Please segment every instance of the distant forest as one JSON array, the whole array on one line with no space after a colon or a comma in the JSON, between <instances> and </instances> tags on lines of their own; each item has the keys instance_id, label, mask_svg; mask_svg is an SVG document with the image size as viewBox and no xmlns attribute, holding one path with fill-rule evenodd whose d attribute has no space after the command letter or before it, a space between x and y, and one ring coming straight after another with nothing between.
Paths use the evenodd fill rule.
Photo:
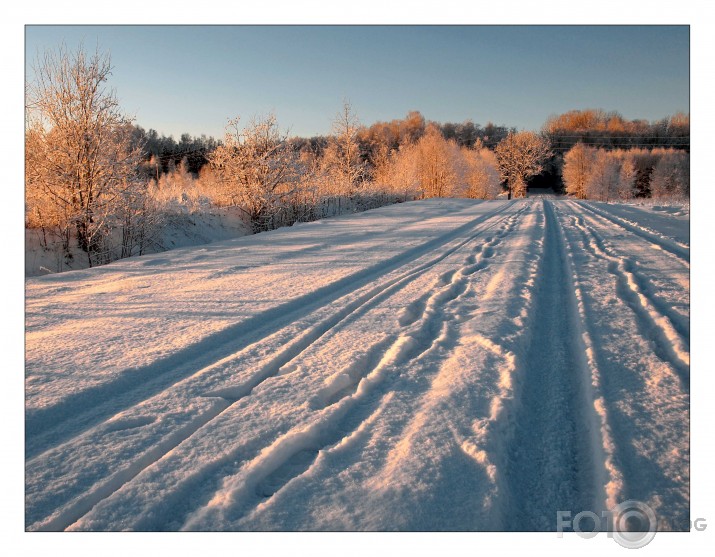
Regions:
<instances>
[{"instance_id":1,"label":"distant forest","mask_svg":"<svg viewBox=\"0 0 715 557\"><path fill-rule=\"evenodd\" d=\"M689 115L680 113L651 122L644 120L627 120L617 112L588 109L572 111L549 118L542 127L541 133L549 139L552 154L541 173L531 178L528 185L536 187L551 187L557 192L566 190L561 171L564 155L577 143L604 150L671 148L689 153ZM471 148L479 141L481 146L492 150L510 133L516 133L516 128L488 123L483 126L470 120L460 123L426 121L419 111L412 111L404 118L359 127L356 135L361 161L375 167L382 153L397 151L403 145L416 143L424 134L428 126L436 128L446 141L454 141L458 146ZM147 130L136 124L134 134L137 144L143 145L145 173L157 179L163 174L173 172L182 162L191 174L198 176L202 168L209 163L210 155L224 140L202 135L198 137L185 133L177 140L170 136L161 135L154 129ZM291 137L286 140L297 154L308 153L319 158L330 143L331 135L309 137ZM640 187L639 196L647 196L648 192Z\"/></svg>"},{"instance_id":2,"label":"distant forest","mask_svg":"<svg viewBox=\"0 0 715 557\"><path fill-rule=\"evenodd\" d=\"M529 187L549 187L576 197L609 201L648 197L684 199L689 196L689 115L678 114L653 122L626 119L616 112L580 110L550 117L538 133L491 124L431 122L415 110L400 119L363 125L348 100L334 117L330 135L307 138L287 136L272 113L244 121L237 117L228 121L223 139L182 134L178 141L153 130L145 131L123 112L114 91L104 87L112 69L108 53L69 52L63 47L38 59L35 78L27 83L25 149L26 228L37 230L43 249L59 251L69 261L74 247L84 253L88 267L159 248L159 235L173 215L236 208L252 233L388 204L432 197L464 197L478 199L525 197Z\"/></svg>"},{"instance_id":3,"label":"distant forest","mask_svg":"<svg viewBox=\"0 0 715 557\"><path fill-rule=\"evenodd\" d=\"M462 123L449 123L427 122L419 111L412 111L403 119L396 119L389 122L378 122L368 127L360 127L357 136L361 156L364 162L374 163L379 149L397 150L402 145L416 142L424 135L427 125L435 126L445 140L453 140L460 146L473 146L478 139L482 140L484 146L493 149L510 131L515 132L516 128L509 128L488 123L483 127L468 120ZM156 162L160 173L166 173L175 168L184 160L188 171L198 176L202 167L209 163L209 156L212 151L223 143L222 139L204 135L197 137L184 132L177 141L173 136L160 135L154 128L147 130L136 124L134 134L137 143L144 145L144 158L147 162L153 158ZM319 157L330 143L330 135L308 137L292 137L287 140L295 152L308 152Z\"/></svg>"}]
</instances>

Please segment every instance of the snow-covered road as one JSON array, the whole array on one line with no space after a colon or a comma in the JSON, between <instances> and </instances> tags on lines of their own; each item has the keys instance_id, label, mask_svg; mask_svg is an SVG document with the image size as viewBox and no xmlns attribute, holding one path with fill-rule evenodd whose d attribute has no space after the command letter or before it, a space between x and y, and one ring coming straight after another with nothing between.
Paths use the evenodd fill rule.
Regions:
<instances>
[{"instance_id":1,"label":"snow-covered road","mask_svg":"<svg viewBox=\"0 0 715 557\"><path fill-rule=\"evenodd\" d=\"M544 198L494 202L436 199L407 203L190 249L131 259L94 269L28 279L26 311L26 526L37 530L555 530L557 510L600 512L628 498L643 501L656 511L660 529L689 529L689 222L685 218L620 206Z\"/></svg>"}]
</instances>

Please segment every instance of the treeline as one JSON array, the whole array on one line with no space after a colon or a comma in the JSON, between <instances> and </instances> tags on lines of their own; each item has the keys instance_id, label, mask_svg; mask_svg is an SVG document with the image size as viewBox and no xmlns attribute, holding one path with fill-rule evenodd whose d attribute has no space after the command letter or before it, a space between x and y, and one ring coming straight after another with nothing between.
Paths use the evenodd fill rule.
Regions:
<instances>
[{"instance_id":1,"label":"treeline","mask_svg":"<svg viewBox=\"0 0 715 557\"><path fill-rule=\"evenodd\" d=\"M404 119L394 119L389 122L377 122L369 126L362 126L358 129L356 139L361 159L372 166L376 166L385 154L398 149L402 146L416 143L425 133L428 126L436 128L445 140L454 141L459 147L472 147L479 139L483 147L493 149L510 132L516 132L516 128L509 128L488 123L483 127L469 120L461 123L452 123L428 122L419 111L410 111ZM179 141L170 136L161 135L154 129L146 130L137 124L133 133L135 143L143 146L144 160L144 169L147 176L158 179L160 175L172 172L183 162L185 169L197 176L203 167L209 163L209 155L223 142L210 136L192 136L187 133L181 135ZM291 148L298 153L307 153L320 157L331 142L331 135L309 137L291 137L286 139Z\"/></svg>"},{"instance_id":2,"label":"treeline","mask_svg":"<svg viewBox=\"0 0 715 557\"><path fill-rule=\"evenodd\" d=\"M627 120L617 112L591 109L570 111L563 114L550 117L542 128L543 135L548 138L555 153L564 153L578 143L609 149L619 149L668 147L688 151L690 130L689 115L680 113L652 122L644 120Z\"/></svg>"},{"instance_id":3,"label":"treeline","mask_svg":"<svg viewBox=\"0 0 715 557\"><path fill-rule=\"evenodd\" d=\"M483 127L468 120L460 124L428 122L418 111L409 112L405 118L363 126L347 101L334 119L330 135L310 138L289 138L271 113L248 122L230 120L223 140L182 134L179 141L138 127L122 113L113 92L104 88L111 69L108 55L58 50L37 61L35 79L27 86L26 173L26 226L40 229L45 247L59 243L68 258L74 241L91 266L158 248L157 237L168 214L177 209L201 210L211 206L238 207L253 232L406 200L450 196L491 199L506 191L509 196L526 196L527 186L539 181L558 190L561 182L572 195L605 199L688 194L689 118L678 114L654 123L624 120L619 114L593 110L573 111L549 119L540 134L489 124Z\"/></svg>"},{"instance_id":4,"label":"treeline","mask_svg":"<svg viewBox=\"0 0 715 557\"><path fill-rule=\"evenodd\" d=\"M580 199L593 199L605 201L631 199L635 197L650 197L662 199L687 198L689 194L689 154L685 150L670 148L640 149L615 149L595 148L579 142L564 155L562 173L566 192Z\"/></svg>"},{"instance_id":5,"label":"treeline","mask_svg":"<svg viewBox=\"0 0 715 557\"><path fill-rule=\"evenodd\" d=\"M157 179L163 173L174 171L179 164L184 163L189 172L197 175L203 166L208 163L208 155L220 145L220 141L205 135L194 137L187 133L182 134L178 142L171 136L160 135L155 129L144 130L141 126L134 126L133 138L137 145L141 145L144 156L143 170L148 177L153 177Z\"/></svg>"},{"instance_id":6,"label":"treeline","mask_svg":"<svg viewBox=\"0 0 715 557\"><path fill-rule=\"evenodd\" d=\"M620 150L647 151L660 148L667 148L689 152L689 115L680 113L652 122L644 120L628 120L618 113L592 109L571 111L550 117L542 128L541 135L549 141L550 155L544 162L542 173L532 179L531 184L542 187L551 187L557 191L567 191L561 173L565 154L577 144L608 150ZM443 139L462 148L472 148L476 145L494 151L500 142L517 129L488 123L483 127L469 120L462 123L444 123L427 121L419 111L410 111L405 118L359 127L355 138L360 160L365 166L365 176L371 179L384 172L384 163L389 156L408 146L415 145L425 134L428 128L439 131ZM161 175L174 173L181 163L184 170L197 177L210 160L210 154L223 142L207 136L194 137L183 133L178 142L171 136L161 136L152 128L148 132L136 125L135 140L144 146L144 162L142 166L145 175L158 181ZM330 135L307 138L299 137L284 138L290 148L304 159L321 158L332 141ZM634 192L636 197L650 196L649 175L654 167L641 168ZM459 186L454 191L463 191Z\"/></svg>"},{"instance_id":7,"label":"treeline","mask_svg":"<svg viewBox=\"0 0 715 557\"><path fill-rule=\"evenodd\" d=\"M193 188L216 205L241 207L255 233L295 222L320 218L337 210L359 210L397 201L439 196L494 198L501 192L500 177L495 154L481 143L479 138L470 146L461 146L456 139L446 139L439 125L429 123L417 112L410 113L405 119L363 127L348 102L333 122L332 134L319 140L289 139L282 133L274 115L257 118L245 125L238 119L231 121L225 139L208 157L208 163L199 173ZM186 179L186 165L182 165L174 174L165 178L164 183L169 184Z\"/></svg>"},{"instance_id":8,"label":"treeline","mask_svg":"<svg viewBox=\"0 0 715 557\"><path fill-rule=\"evenodd\" d=\"M229 122L226 135L221 142L207 137L193 138L184 133L180 142L137 127L135 135L144 147L142 173L148 181L148 193L165 208L179 200L196 208L207 205L241 207L254 232L349 211L357 211L399 201L437 196L456 196L489 199L501 194L501 178L495 153L490 149L515 130L489 124L483 128L469 120L461 124L428 122L418 111L409 112L405 118L363 126L347 102L334 120L330 135L309 138L289 137L281 131L275 115L269 114L244 123L238 118Z\"/></svg>"}]
</instances>

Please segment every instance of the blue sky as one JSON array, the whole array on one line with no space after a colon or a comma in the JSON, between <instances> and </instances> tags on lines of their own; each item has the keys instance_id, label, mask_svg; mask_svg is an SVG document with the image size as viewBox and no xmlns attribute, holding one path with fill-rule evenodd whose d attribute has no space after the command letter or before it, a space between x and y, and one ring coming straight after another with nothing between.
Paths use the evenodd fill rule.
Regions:
<instances>
[{"instance_id":1,"label":"blue sky","mask_svg":"<svg viewBox=\"0 0 715 557\"><path fill-rule=\"evenodd\" d=\"M178 137L183 132L221 137L227 118L239 115L243 118L274 111L282 128L289 128L292 135L308 136L329 133L331 121L347 98L363 124L403 117L409 110L419 110L428 120L460 122L469 119L483 126L488 121L524 129L539 129L549 115L579 108L615 109L628 118L658 119L678 111L689 112L689 28L685 26L166 26L27 26L25 36L28 79L37 53L64 43L73 50L82 40L90 51L98 44L101 50L111 52L114 71L110 81L125 111L133 115L138 125Z\"/></svg>"}]
</instances>

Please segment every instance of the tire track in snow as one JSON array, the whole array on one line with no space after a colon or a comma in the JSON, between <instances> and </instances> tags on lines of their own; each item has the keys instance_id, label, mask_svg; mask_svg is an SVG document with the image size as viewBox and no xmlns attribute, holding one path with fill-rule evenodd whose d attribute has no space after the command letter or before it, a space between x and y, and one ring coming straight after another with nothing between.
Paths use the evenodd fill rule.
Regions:
<instances>
[{"instance_id":1,"label":"tire track in snow","mask_svg":"<svg viewBox=\"0 0 715 557\"><path fill-rule=\"evenodd\" d=\"M509 504L504 527L509 530L526 531L555 531L557 511L568 510L577 513L583 510L596 510L600 495L598 491L598 461L593 460L597 453L591 433L593 422L588 416L593 398L588 386L589 374L581 360L577 336L580 324L573 323L572 296L567 257L561 238L561 231L550 203L544 200L545 226L543 253L535 287L537 294L530 318L530 334L522 356L517 358L517 372L521 379L517 387L513 435L508 443L505 478L508 490Z\"/></svg>"},{"instance_id":2,"label":"tire track in snow","mask_svg":"<svg viewBox=\"0 0 715 557\"><path fill-rule=\"evenodd\" d=\"M530 211L516 234L512 234L516 223L505 223L499 233L465 261L463 273L476 263L478 268L497 267L490 274L468 282L469 288L458 305L446 309L452 316L448 338L454 339L445 344L420 366L412 366L410 374L414 388L403 390L399 409L394 407L385 415L404 414L407 418L393 425L383 424L378 438L369 442L390 446L380 470L375 470L369 485L389 498L385 502L384 518L395 513L395 520L390 528L470 530L474 528L499 529L501 512L491 504L497 490L504 423L504 409L512 398L512 354L485 337L482 333L504 342L517 317L523 314L530 302L531 278L536 268L541 235L540 212L532 211L536 204L530 204ZM503 311L498 329L487 333L479 324L481 311L492 312L494 303L486 300L483 289L495 276L501 276L509 297L521 302ZM441 513L427 524L410 516L410 508L419 507L422 513L427 513L432 505L438 505ZM250 528L271 520L257 511L255 516L247 517L244 523ZM393 504L384 490L404 493ZM505 266L518 273L506 279L502 273ZM511 241L502 249L497 248L506 235ZM298 496L294 492L286 494L290 502L296 501ZM419 485L411 490L411 482L420 477ZM461 493L451 492L458 482ZM451 474L466 474L461 480ZM436 483L426 486L427 477ZM307 479L299 484L306 490ZM276 514L283 501L276 503ZM462 412L455 416L451 411Z\"/></svg>"},{"instance_id":3,"label":"tire track in snow","mask_svg":"<svg viewBox=\"0 0 715 557\"><path fill-rule=\"evenodd\" d=\"M350 376L349 384L338 383L342 388L336 390L329 384L322 402L325 412L314 422L291 430L268 447L217 493L207 506L199 509L189 517L183 529L190 530L201 527L201 523L212 514L226 514L225 520L235 522L266 502L293 479L307 472L315 463L321 453L342 442L371 418L385 396L391 396L389 384L399 379L399 368L422 358L448 337L446 307L460 297L467 290L466 278L487 266L483 261L494 256L493 249L512 228L525 209L510 217L502 230L485 243L491 250L474 250L479 255L466 257L464 266L454 272L450 271L442 275L441 282L449 280L440 290L430 295L420 316L413 321L414 325L404 332L383 352L389 342L381 342L356 361L355 366L338 373L337 377ZM364 365L377 361L375 366Z\"/></svg>"},{"instance_id":4,"label":"tire track in snow","mask_svg":"<svg viewBox=\"0 0 715 557\"><path fill-rule=\"evenodd\" d=\"M508 216L480 228L467 238L451 248L444 251L437 256L402 275L373 288L338 311L303 333L266 364L246 382L236 386L215 390L203 396L224 398L232 404L251 394L253 390L278 373L281 368L287 365L325 335L334 331L338 325L347 323L358 318L384 300L394 295L422 274L478 238L483 234L503 221L509 222L520 215L523 210L514 215ZM454 288L456 271L448 271L439 278L442 283ZM477 263L464 270L463 275L477 270ZM491 238L486 249L490 249ZM447 289L446 297L452 293Z\"/></svg>"},{"instance_id":5,"label":"tire track in snow","mask_svg":"<svg viewBox=\"0 0 715 557\"><path fill-rule=\"evenodd\" d=\"M390 449L383 467L374 477L375 485L410 491L410 480L404 477L404 468L408 467L419 477L421 473L437 480L431 491L422 483L421 495L413 494L412 503L404 501L384 512L400 515L416 504L443 505L450 495L441 492L449 482L444 475L440 481L436 468L448 473L476 473L485 482L496 482L494 467L483 449L492 445L487 439L495 433L498 438L501 430L500 410L506 398L511 399L511 370L508 356L498 346L495 356L506 360L506 369L492 360L478 374L483 380L489 375L496 384L485 385L470 396L463 390L459 396L468 396L460 405L465 414L459 417L443 415L454 393L446 386L446 377L454 373L454 361L467 357L468 346L485 345L490 353L495 345L477 333L464 333L464 322L476 323L481 302L473 302L482 299L481 291L471 287L491 280L468 280L468 290L462 294L459 304L446 307L445 312L451 315L442 341L434 346L434 351L417 366L410 366L410 373L394 392L402 392L394 400L404 408L400 411L393 405L387 415L404 413L410 416L402 425L381 424L380 431L392 429ZM503 238L513 232L516 219L504 223L500 231L465 260L465 265L461 270L444 273L451 278L458 273L468 277L474 263L479 269L491 266L491 258L499 255L497 275L505 265L519 266L523 261L512 257L514 249L525 250L528 277L535 271L536 243L533 233L541 228L536 224L538 213L529 211L528 225L519 232L532 231L528 237L521 235L504 250L497 249ZM481 484L477 481L472 499L464 493L455 494L454 504L464 505L459 512L445 511L433 525L438 529L469 529L470 520L484 513L493 495L488 487L483 499L477 498ZM440 460L428 463L419 456L429 452L440 422L446 422L452 455L466 467ZM262 524L267 513L277 512L284 500L283 496L277 501L256 510L239 523L249 528ZM331 447L320 462L322 466L351 444L367 437L357 434L345 439L338 446ZM391 524L410 530L415 527L408 515ZM504 317L511 323L510 315L522 313L523 309L512 308ZM528 305L528 279L526 289L518 298ZM487 511L494 518L488 524L498 523L498 513ZM294 492L284 494L292 503L297 497ZM483 416L486 410L489 420L479 419L474 423L474 416ZM474 477L465 478L462 485L465 490ZM520 279L509 284L523 284ZM306 478L299 484L306 488ZM491 399L491 392L499 393ZM325 479L325 467L321 472Z\"/></svg>"},{"instance_id":6,"label":"tire track in snow","mask_svg":"<svg viewBox=\"0 0 715 557\"><path fill-rule=\"evenodd\" d=\"M417 330L408 334L416 340L415 349L405 355L401 365L423 358L427 352L433 350L438 342L447 336L444 328L447 310L443 308L456 301L465 293L467 286L465 278L487 267L491 258L495 256L495 248L500 244L502 239L511 232L522 215L529 207L525 208L506 219L497 233L485 239L485 243L475 246L474 253L465 258L463 267L443 273L437 282L443 286L440 291L426 295L427 300L416 306L421 308L421 315L409 321L410 325L420 318L421 324ZM270 497L291 480L308 470L317 458L319 450L312 448L307 448L296 452L285 464L266 478L261 484L266 485L269 489L259 486L258 491L265 497ZM356 392L361 387L357 381L350 386L344 389L324 402L325 406L334 404ZM361 428L364 421L360 421L355 427L341 428L341 434ZM367 356L368 361L374 360L374 355L369 352ZM414 308L410 308L409 315L413 315ZM331 442L323 446L335 444ZM394 343L399 344L400 338ZM404 325L404 319L399 322ZM312 458L305 457L312 454Z\"/></svg>"},{"instance_id":7,"label":"tire track in snow","mask_svg":"<svg viewBox=\"0 0 715 557\"><path fill-rule=\"evenodd\" d=\"M609 226L613 225L611 221L598 215L587 215L580 205L568 205L572 209L577 206L581 211L573 216L577 221L577 226L588 228L587 236L589 232L593 239L585 244L587 248L591 250L595 257L599 257L601 253L608 251L607 256L612 256L621 259L624 267L631 275L634 284L656 309L662 315L668 318L672 326L680 336L683 343L688 347L690 334L688 320L672 309L671 305L665 302L655 295L649 294L653 287L649 279L641 274L638 270L638 261L628 256L622 256L618 254L618 250L611 242L607 242L597 231L595 226L588 226L582 215L586 216L594 225L598 218Z\"/></svg>"},{"instance_id":8,"label":"tire track in snow","mask_svg":"<svg viewBox=\"0 0 715 557\"><path fill-rule=\"evenodd\" d=\"M481 284L482 288L471 293L474 303L465 304L463 308L472 314L472 318L456 320L468 323L462 333L465 343L461 347L468 352L478 346L481 353L473 354L474 361L481 361L485 367L480 374L482 380L486 380L490 386L481 392L477 398L484 397L484 406L472 418L471 426L461 433L452 428L452 433L462 453L478 464L490 485L483 489L483 499L475 499L474 506L465 510L464 518L487 511L490 518L479 526L491 530L503 530L511 513L503 495L508 489L504 472L506 468L506 443L513 428L515 405L515 392L520 379L513 344L520 344L524 327L524 320L530 313L533 303L534 284L541 258L543 242L543 211L533 211L533 207L541 207L541 203L530 204L529 222L524 231L529 233L515 243L505 255L507 261L501 261L494 274ZM500 321L484 329L479 316L482 311L489 315L499 311ZM418 442L420 434L410 426L402 443ZM414 419L418 421L424 416L421 409ZM434 401L428 401L427 407L422 409L428 412ZM513 258L514 249L521 257ZM490 256L493 250L486 250L486 254ZM390 483L390 478L381 481ZM506 300L507 305L499 305Z\"/></svg>"},{"instance_id":9,"label":"tire track in snow","mask_svg":"<svg viewBox=\"0 0 715 557\"><path fill-rule=\"evenodd\" d=\"M690 266L690 252L689 247L684 246L673 240L651 231L627 222L620 218L598 209L583 201L579 201L578 204L592 213L599 216L624 229L648 241L655 246L674 257L689 270Z\"/></svg>"},{"instance_id":10,"label":"tire track in snow","mask_svg":"<svg viewBox=\"0 0 715 557\"><path fill-rule=\"evenodd\" d=\"M607 262L607 271L617 279L617 295L634 313L640 334L651 342L655 353L661 360L670 364L679 378L684 391L689 392L690 369L689 350L686 339L682 337L670 319L658 310L656 303L641 287L633 269L632 260L616 255L613 250L598 234L594 229L579 221L579 216L574 216L574 224L582 233L585 246L596 258Z\"/></svg>"},{"instance_id":11,"label":"tire track in snow","mask_svg":"<svg viewBox=\"0 0 715 557\"><path fill-rule=\"evenodd\" d=\"M143 367L126 371L113 380L68 397L56 405L27 412L25 421L26 441L26 458L30 459L118 413L145 400L218 361L272 334L308 313L318 310L404 266L412 265L413 260L445 246L482 223L491 220L509 207L510 203L504 203L490 213L484 214L440 236L308 294L231 326L165 358ZM472 240L476 233L471 233L460 245Z\"/></svg>"},{"instance_id":12,"label":"tire track in snow","mask_svg":"<svg viewBox=\"0 0 715 557\"><path fill-rule=\"evenodd\" d=\"M690 240L678 239L678 234L675 230L675 236L665 232L657 226L653 227L640 222L637 218L658 219L665 219L666 222L660 221L659 225L665 225L666 228L673 223L674 219L673 214L649 211L643 206L637 207L628 203L624 204L618 203L589 201L589 204L600 210L620 219L624 222L658 237L662 237L672 242L681 247L689 250L690 246ZM625 215L616 211L619 209L626 212ZM633 216L634 212L637 216L634 221Z\"/></svg>"},{"instance_id":13,"label":"tire track in snow","mask_svg":"<svg viewBox=\"0 0 715 557\"><path fill-rule=\"evenodd\" d=\"M226 409L227 403L218 400L215 406L166 437L124 468L114 473L107 479L94 486L87 492L74 499L71 503L61 508L47 518L32 525L30 529L34 531L63 531L91 510L95 505L109 496L135 477L146 468L158 460Z\"/></svg>"},{"instance_id":14,"label":"tire track in snow","mask_svg":"<svg viewBox=\"0 0 715 557\"><path fill-rule=\"evenodd\" d=\"M470 275L480 270L488 265L488 259L494 256L495 252L494 248L499 245L503 237L513 230L517 221L528 208L528 206L503 221L499 231L495 234L485 236L484 243L475 245L473 253L466 257L462 268L448 271L439 276L438 285L443 286L453 282L456 274ZM424 312L426 301L432 296L432 292L428 292L404 308L398 316L398 322L402 327L414 323Z\"/></svg>"},{"instance_id":15,"label":"tire track in snow","mask_svg":"<svg viewBox=\"0 0 715 557\"><path fill-rule=\"evenodd\" d=\"M569 279L570 302L573 328L573 339L578 347L578 365L591 380L590 395L587 399L585 407L589 409L588 413L591 444L594 453L595 473L595 494L597 499L591 510L597 513L612 508L622 500L621 494L624 486L623 473L617 463L616 447L610 421L610 414L604 393L602 372L597 361L596 349L590 329L581 280L577 272L574 257L574 249L557 217L553 217L560 230L559 239L564 250Z\"/></svg>"},{"instance_id":16,"label":"tire track in snow","mask_svg":"<svg viewBox=\"0 0 715 557\"><path fill-rule=\"evenodd\" d=\"M637 499L650 505L658 515L658 529L676 530L687 529L689 497L687 485L689 453L687 420L689 396L683 389L671 365L659 358L646 338L634 333L638 326L637 317L625 303L618 303L617 285L603 279L605 268L586 264L586 260L594 261L594 255L588 251L588 243L577 267L575 254L581 250L581 233L577 228L568 226L565 236L573 266L579 272L573 276L585 333L583 337L592 378L596 411L600 418L606 473L605 480L606 508L610 508L626 499ZM563 214L564 225L570 216Z\"/></svg>"},{"instance_id":17,"label":"tire track in snow","mask_svg":"<svg viewBox=\"0 0 715 557\"><path fill-rule=\"evenodd\" d=\"M441 289L426 295L426 299L410 305L407 313L411 318L398 320L405 327L415 324L396 339L389 338L371 348L351 366L335 375L322 394L322 407L327 408L345 401L351 406L359 405L367 390L373 388L376 381L385 379L383 369L386 365L394 368L422 358L446 337L443 307L460 297L466 290L465 278L488 266L487 260L494 256L494 249L513 228L517 221L529 207L525 208L505 219L501 230L492 236L488 236L484 244L475 247L474 253L465 258L464 265L456 271L447 271L440 276L438 283L443 285ZM265 477L256 476L246 481L255 481L255 495L260 498L254 502L253 507L271 497L294 478L298 477L310 469L319 457L320 451L325 450L348 437L372 417L375 404L390 395L390 390L369 405L344 415L340 423L321 427L329 429L327 433L323 431L319 442L314 436L306 434L306 442L298 444L289 451L285 452L281 443L273 448L281 457L273 462L272 452L265 457L270 464L262 471ZM231 514L234 521L239 515L249 513L253 506L249 505L241 512ZM413 315L416 307L420 308L420 316ZM290 435L286 434L285 443L291 444Z\"/></svg>"},{"instance_id":18,"label":"tire track in snow","mask_svg":"<svg viewBox=\"0 0 715 557\"><path fill-rule=\"evenodd\" d=\"M337 326L358 318L381 301L388 298L401 290L405 285L502 222L506 222L505 227L494 235L487 238L485 245L491 249L498 244L500 239L527 208L523 208L517 212L480 227L469 236L432 259L382 285L373 288L337 312L305 332L289 344L268 362L248 381L236 386L208 392L203 396L220 399L221 409L200 425L203 426L215 419L234 404L252 393L255 388L268 379L276 375L282 367L287 365L327 333L334 332ZM484 267L482 263L474 260L474 256L467 256L464 261L469 263L454 274L450 283L433 295L424 312L434 311L432 307L449 301L459 296L464 289L455 288L455 284L461 284L461 278L469 275ZM93 506L119 489L122 485L110 477L111 492L108 487L97 489L97 493L105 495L101 498L93 501ZM141 458L144 467L137 470L132 466L133 473L127 480L131 480L141 471L160 459L163 455L151 450L152 459ZM346 385L342 392L343 398L357 391L362 381L359 372L355 377L358 382L351 385ZM294 458L309 460L311 448L298 450L298 456L290 454L288 467L292 467ZM183 438L177 440L171 434L172 442L166 453L195 433L197 429L187 430ZM335 391L321 406L329 406L341 400ZM421 340L433 333L422 331L412 334L419 344ZM389 343L383 342L374 348L368 358L374 359L376 354ZM487 222L498 215L498 211L491 215ZM53 526L59 525L62 521L54 521ZM479 252L481 245L473 251ZM86 508L86 504L82 503L81 508ZM74 512L67 516L76 516Z\"/></svg>"}]
</instances>

